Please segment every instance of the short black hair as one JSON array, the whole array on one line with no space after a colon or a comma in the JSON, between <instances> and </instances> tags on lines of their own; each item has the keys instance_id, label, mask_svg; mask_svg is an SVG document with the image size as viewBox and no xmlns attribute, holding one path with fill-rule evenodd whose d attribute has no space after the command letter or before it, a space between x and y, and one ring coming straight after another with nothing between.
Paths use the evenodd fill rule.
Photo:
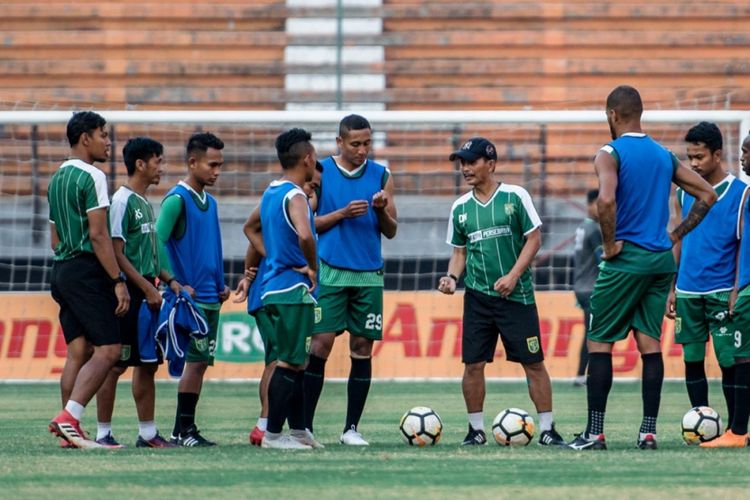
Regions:
<instances>
[{"instance_id":1,"label":"short black hair","mask_svg":"<svg viewBox=\"0 0 750 500\"><path fill-rule=\"evenodd\" d=\"M128 176L132 176L135 172L137 159L147 162L154 156L161 156L163 153L163 145L157 141L148 137L136 137L128 140L123 148L122 153L127 170Z\"/></svg>"},{"instance_id":2,"label":"short black hair","mask_svg":"<svg viewBox=\"0 0 750 500\"><path fill-rule=\"evenodd\" d=\"M599 198L599 190L597 189L593 189L588 191L586 196L587 200L587 203L590 204Z\"/></svg>"},{"instance_id":3,"label":"short black hair","mask_svg":"<svg viewBox=\"0 0 750 500\"><path fill-rule=\"evenodd\" d=\"M91 111L81 111L79 112L74 112L67 125L66 134L71 147L75 146L79 142L80 138L84 133L89 134L98 128L106 126L106 121L102 116L95 112Z\"/></svg>"},{"instance_id":4,"label":"short black hair","mask_svg":"<svg viewBox=\"0 0 750 500\"><path fill-rule=\"evenodd\" d=\"M716 124L709 122L703 121L689 129L684 140L690 143L704 143L711 153L723 149L723 138L719 128Z\"/></svg>"},{"instance_id":5,"label":"short black hair","mask_svg":"<svg viewBox=\"0 0 750 500\"><path fill-rule=\"evenodd\" d=\"M224 143L215 135L209 132L197 132L192 135L187 142L186 151L186 160L197 151L204 153L210 148L221 150L224 148Z\"/></svg>"},{"instance_id":6,"label":"short black hair","mask_svg":"<svg viewBox=\"0 0 750 500\"><path fill-rule=\"evenodd\" d=\"M356 130L371 129L371 125L367 119L360 115L352 114L347 116L342 119L339 125L339 137L344 137L352 130Z\"/></svg>"},{"instance_id":7,"label":"short black hair","mask_svg":"<svg viewBox=\"0 0 750 500\"><path fill-rule=\"evenodd\" d=\"M615 110L623 119L628 120L634 118L640 118L643 112L643 105L641 97L639 93L634 87L626 85L620 85L613 90L607 98L606 107L609 110Z\"/></svg>"},{"instance_id":8,"label":"short black hair","mask_svg":"<svg viewBox=\"0 0 750 500\"><path fill-rule=\"evenodd\" d=\"M275 146L278 158L283 169L289 169L295 167L303 156L309 153L312 147L311 143L312 135L304 129L298 128L293 128L284 132L278 136L275 142Z\"/></svg>"}]
</instances>

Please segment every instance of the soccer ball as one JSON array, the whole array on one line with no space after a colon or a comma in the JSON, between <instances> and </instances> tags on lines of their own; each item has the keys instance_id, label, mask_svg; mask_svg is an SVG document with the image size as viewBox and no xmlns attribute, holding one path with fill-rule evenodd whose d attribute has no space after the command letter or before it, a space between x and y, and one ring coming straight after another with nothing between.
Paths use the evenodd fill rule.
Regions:
<instances>
[{"instance_id":1,"label":"soccer ball","mask_svg":"<svg viewBox=\"0 0 750 500\"><path fill-rule=\"evenodd\" d=\"M502 411L494 419L492 427L492 432L496 441L499 445L506 446L517 445L524 446L529 444L533 438L535 430L535 426L533 418L524 410L516 408L510 408Z\"/></svg>"},{"instance_id":2,"label":"soccer ball","mask_svg":"<svg viewBox=\"0 0 750 500\"><path fill-rule=\"evenodd\" d=\"M722 434L722 423L720 415L710 407L705 406L693 407L686 413L682 419L681 428L682 437L688 445L696 445L702 442L710 441Z\"/></svg>"},{"instance_id":3,"label":"soccer ball","mask_svg":"<svg viewBox=\"0 0 750 500\"><path fill-rule=\"evenodd\" d=\"M437 413L430 408L418 406L411 409L405 413L401 419L399 428L402 437L407 444L420 447L436 445L440 441L443 426L442 421Z\"/></svg>"}]
</instances>

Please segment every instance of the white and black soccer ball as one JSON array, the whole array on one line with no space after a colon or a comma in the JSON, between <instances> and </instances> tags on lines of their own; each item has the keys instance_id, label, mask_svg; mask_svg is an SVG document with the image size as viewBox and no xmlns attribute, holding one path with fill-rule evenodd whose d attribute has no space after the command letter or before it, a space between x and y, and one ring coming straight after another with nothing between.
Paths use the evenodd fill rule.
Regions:
<instances>
[{"instance_id":1,"label":"white and black soccer ball","mask_svg":"<svg viewBox=\"0 0 750 500\"><path fill-rule=\"evenodd\" d=\"M428 446L433 446L437 444L441 437L443 425L439 416L432 408L419 406L411 409L405 413L401 419L399 429L403 439L408 445L421 447Z\"/></svg>"},{"instance_id":2,"label":"white and black soccer ball","mask_svg":"<svg viewBox=\"0 0 750 500\"><path fill-rule=\"evenodd\" d=\"M683 416L681 426L681 432L683 440L689 445L695 445L712 440L721 435L722 431L722 423L720 415L712 408L705 406L693 407Z\"/></svg>"},{"instance_id":3,"label":"white and black soccer ball","mask_svg":"<svg viewBox=\"0 0 750 500\"><path fill-rule=\"evenodd\" d=\"M535 429L534 419L524 410L516 408L508 408L499 413L494 419L492 427L492 432L495 439L498 444L504 446L525 446L529 444L534 437Z\"/></svg>"}]
</instances>

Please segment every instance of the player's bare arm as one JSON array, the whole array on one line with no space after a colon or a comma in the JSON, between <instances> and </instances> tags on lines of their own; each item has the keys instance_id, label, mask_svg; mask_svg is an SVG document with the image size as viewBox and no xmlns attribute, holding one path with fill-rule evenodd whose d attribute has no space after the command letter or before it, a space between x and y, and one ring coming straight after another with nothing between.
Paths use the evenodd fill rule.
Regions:
<instances>
[{"instance_id":1,"label":"player's bare arm","mask_svg":"<svg viewBox=\"0 0 750 500\"><path fill-rule=\"evenodd\" d=\"M450 295L455 292L458 278L462 275L466 267L466 262L467 252L465 247L454 247L451 257L449 261L448 270L446 276L441 277L439 281L438 290L442 293Z\"/></svg>"},{"instance_id":2,"label":"player's bare arm","mask_svg":"<svg viewBox=\"0 0 750 500\"><path fill-rule=\"evenodd\" d=\"M397 230L397 213L394 196L394 188L393 177L389 176L384 189L377 193L373 196L372 205L378 219L380 226L380 231L386 238L391 239L395 237Z\"/></svg>"},{"instance_id":3,"label":"player's bare arm","mask_svg":"<svg viewBox=\"0 0 750 500\"><path fill-rule=\"evenodd\" d=\"M316 230L319 234L328 230L343 220L349 218L359 217L366 214L369 208L369 202L366 200L353 200L345 207L325 215L315 217L315 224Z\"/></svg>"},{"instance_id":4,"label":"player's bare arm","mask_svg":"<svg viewBox=\"0 0 750 500\"><path fill-rule=\"evenodd\" d=\"M734 316L734 310L738 297L739 290L740 268L739 264L740 252L738 251L736 256L735 271L735 279L733 288L728 299L728 312L730 316ZM750 198L750 190L746 190L743 197L740 207L740 217L738 231L738 235L743 235L743 230L745 222L745 213L749 196Z\"/></svg>"},{"instance_id":5,"label":"player's bare arm","mask_svg":"<svg viewBox=\"0 0 750 500\"><path fill-rule=\"evenodd\" d=\"M288 207L290 219L297 233L300 247L307 263L305 267L299 270L300 273L306 274L312 283L310 291L314 290L317 285L317 249L316 240L309 222L309 207L306 197L299 195L291 197Z\"/></svg>"},{"instance_id":6,"label":"player's bare arm","mask_svg":"<svg viewBox=\"0 0 750 500\"><path fill-rule=\"evenodd\" d=\"M532 264L533 260L541 247L541 230L537 227L527 235L524 245L515 264L507 274L501 277L495 282L493 287L503 298L507 298L514 290L521 276Z\"/></svg>"},{"instance_id":7,"label":"player's bare arm","mask_svg":"<svg viewBox=\"0 0 750 500\"><path fill-rule=\"evenodd\" d=\"M120 270L115 256L111 238L109 234L106 208L98 208L88 212L88 220L90 240L95 254L108 276L114 280L118 277ZM123 315L128 311L130 298L127 289L126 284L122 282L118 282L114 288L118 303L115 314L119 316Z\"/></svg>"},{"instance_id":8,"label":"player's bare arm","mask_svg":"<svg viewBox=\"0 0 750 500\"><path fill-rule=\"evenodd\" d=\"M686 217L669 235L673 243L680 240L701 222L711 207L717 201L717 195L711 185L703 179L700 175L688 168L681 165L675 170L673 181L688 193L695 197L695 201Z\"/></svg>"},{"instance_id":9,"label":"player's bare arm","mask_svg":"<svg viewBox=\"0 0 750 500\"><path fill-rule=\"evenodd\" d=\"M242 277L238 283L237 287L234 292L236 296L233 302L238 303L244 302L247 298L250 286L253 284L257 273L257 267L260 259L260 255L254 247L249 243L244 260L244 266L245 270Z\"/></svg>"},{"instance_id":10,"label":"player's bare arm","mask_svg":"<svg viewBox=\"0 0 750 500\"><path fill-rule=\"evenodd\" d=\"M676 274L672 281L672 286L668 296L666 305L665 316L673 320L676 318L676 293L675 289L676 283ZM673 219L675 228L682 222L681 206L676 196L673 203L674 207L674 215ZM678 241L673 244L672 252L676 267L679 271L681 252L681 241Z\"/></svg>"},{"instance_id":11,"label":"player's bare arm","mask_svg":"<svg viewBox=\"0 0 750 500\"><path fill-rule=\"evenodd\" d=\"M617 165L615 160L609 153L600 150L595 159L595 168L599 181L599 194L597 205L599 216L599 222L602 235L602 242L603 252L602 259L607 260L612 258L619 254L622 249L623 241L615 241L616 227L616 191L618 183L617 170Z\"/></svg>"},{"instance_id":12,"label":"player's bare arm","mask_svg":"<svg viewBox=\"0 0 750 500\"><path fill-rule=\"evenodd\" d=\"M50 242L52 250L55 251L59 243L59 236L57 232L55 223L51 222L50 223L49 225L50 229Z\"/></svg>"},{"instance_id":13,"label":"player's bare arm","mask_svg":"<svg viewBox=\"0 0 750 500\"><path fill-rule=\"evenodd\" d=\"M129 282L135 285L142 290L149 308L153 310L158 310L161 306L162 298L157 289L142 276L127 258L124 253L125 241L120 238L114 238L112 242L115 256L120 269L124 272Z\"/></svg>"},{"instance_id":14,"label":"player's bare arm","mask_svg":"<svg viewBox=\"0 0 750 500\"><path fill-rule=\"evenodd\" d=\"M261 257L266 255L265 247L262 236L260 217L260 203L250 215L243 227L244 233L249 241L251 246L258 252Z\"/></svg>"}]
</instances>

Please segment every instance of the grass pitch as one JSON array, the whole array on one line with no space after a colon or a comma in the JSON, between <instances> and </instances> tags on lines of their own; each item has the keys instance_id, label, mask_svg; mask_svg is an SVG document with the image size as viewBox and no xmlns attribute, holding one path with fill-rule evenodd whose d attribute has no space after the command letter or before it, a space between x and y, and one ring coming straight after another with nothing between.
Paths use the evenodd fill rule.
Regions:
<instances>
[{"instance_id":1,"label":"grass pitch","mask_svg":"<svg viewBox=\"0 0 750 500\"><path fill-rule=\"evenodd\" d=\"M327 383L316 416L316 435L327 449L302 452L264 450L248 445L247 436L258 416L257 383L207 383L198 408L198 424L205 436L221 444L213 449L136 450L137 425L129 384L121 382L113 423L114 436L130 447L117 451L62 450L45 428L59 406L57 385L0 385L0 498L136 498L179 497L307 499L316 498L475 498L482 494L498 498L633 498L677 496L724 498L743 498L750 483L748 450L707 450L683 445L679 433L679 420L689 406L683 383L667 382L664 387L658 437L659 451L642 451L634 448L642 409L639 383L615 383L610 397L605 430L610 451L582 452L531 445L523 448L505 448L491 443L485 447L459 448L467 426L459 383L374 383L360 428L371 447L351 448L338 444L345 412L346 384ZM433 448L410 448L399 439L398 424L401 414L414 405L430 406L440 414L445 426L441 442ZM584 429L586 417L586 389L573 388L569 383L554 383L554 397L557 428L567 438ZM484 421L488 427L497 412L511 406L524 408L537 418L523 383L489 383ZM170 433L176 396L176 384L160 383L157 387L157 422L163 435ZM711 399L718 412L725 413L719 385L711 384ZM84 428L95 433L95 409L92 403L84 418Z\"/></svg>"}]
</instances>

